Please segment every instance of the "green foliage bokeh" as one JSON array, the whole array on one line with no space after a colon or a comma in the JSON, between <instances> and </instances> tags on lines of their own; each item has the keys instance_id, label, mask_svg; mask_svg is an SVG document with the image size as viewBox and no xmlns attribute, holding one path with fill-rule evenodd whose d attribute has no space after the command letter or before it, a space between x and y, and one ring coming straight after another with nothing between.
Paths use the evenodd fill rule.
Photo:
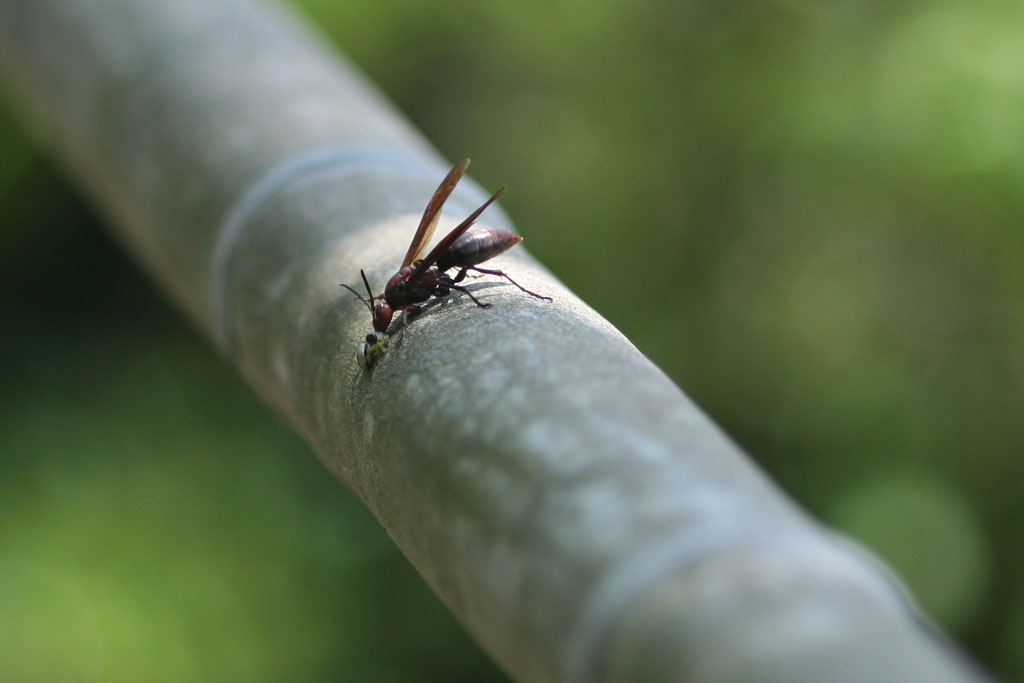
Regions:
<instances>
[{"instance_id":1,"label":"green foliage bokeh","mask_svg":"<svg viewBox=\"0 0 1024 683\"><path fill-rule=\"evenodd\" d=\"M1024 500L1018 491L1024 478L1024 153L1023 5L1011 2L681 2L429 3L304 0L298 3L450 158L474 157L474 176L486 186L510 183L505 204L532 252L651 356L812 513L850 532L894 565L928 613L991 669L1008 678L1024 678ZM0 268L4 297L0 445L0 659L13 680L501 680L501 675L464 635L358 504L315 460L308 448L268 413L111 244L100 223L15 122L9 104L0 111Z\"/></svg>"}]
</instances>

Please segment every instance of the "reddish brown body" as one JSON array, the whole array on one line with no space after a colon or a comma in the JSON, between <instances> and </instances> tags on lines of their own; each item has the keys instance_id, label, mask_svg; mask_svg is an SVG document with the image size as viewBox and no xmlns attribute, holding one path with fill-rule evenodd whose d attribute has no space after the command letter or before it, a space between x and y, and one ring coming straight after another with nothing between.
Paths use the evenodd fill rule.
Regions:
<instances>
[{"instance_id":1,"label":"reddish brown body","mask_svg":"<svg viewBox=\"0 0 1024 683\"><path fill-rule=\"evenodd\" d=\"M374 297L364 273L361 274L370 299L364 297L347 285L342 285L351 291L370 308L375 333L367 336L367 344L376 347L381 344L395 312L401 310L408 314L415 314L422 310L419 305L432 297L446 297L454 290L462 292L481 308L491 306L478 300L461 283L470 271L500 276L531 296L548 301L552 299L525 289L502 271L485 269L478 265L499 255L522 241L522 237L507 230L492 228L469 229L484 210L505 192L504 186L447 235L424 258L418 258L437 225L442 206L469 165L468 158L455 166L442 182L430 200L400 268L388 281L383 294ZM454 268L460 269L453 277L446 272Z\"/></svg>"},{"instance_id":2,"label":"reddish brown body","mask_svg":"<svg viewBox=\"0 0 1024 683\"><path fill-rule=\"evenodd\" d=\"M478 228L466 232L453 242L450 248L439 257L436 267L441 271L446 271L453 267L471 267L491 259L503 253L522 241L522 237L508 230L492 228Z\"/></svg>"}]
</instances>

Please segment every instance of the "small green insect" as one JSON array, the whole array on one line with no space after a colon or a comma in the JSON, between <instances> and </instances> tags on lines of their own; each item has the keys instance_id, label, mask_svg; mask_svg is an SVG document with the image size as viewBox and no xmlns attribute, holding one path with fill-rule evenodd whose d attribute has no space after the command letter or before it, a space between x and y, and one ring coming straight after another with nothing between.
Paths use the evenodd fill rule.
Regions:
<instances>
[{"instance_id":1,"label":"small green insect","mask_svg":"<svg viewBox=\"0 0 1024 683\"><path fill-rule=\"evenodd\" d=\"M373 366L377 359L384 354L390 343L390 337L384 332L375 331L367 334L365 341L360 344L356 352L356 358L360 367L364 369L368 369Z\"/></svg>"}]
</instances>

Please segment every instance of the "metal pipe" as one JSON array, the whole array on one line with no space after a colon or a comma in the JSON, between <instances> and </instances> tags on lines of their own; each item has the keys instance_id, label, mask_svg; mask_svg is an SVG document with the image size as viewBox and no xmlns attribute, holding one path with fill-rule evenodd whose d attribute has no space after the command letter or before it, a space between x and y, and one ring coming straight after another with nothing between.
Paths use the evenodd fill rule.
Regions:
<instances>
[{"instance_id":1,"label":"metal pipe","mask_svg":"<svg viewBox=\"0 0 1024 683\"><path fill-rule=\"evenodd\" d=\"M518 248L495 261L530 289L555 297L551 305L525 296L513 287L481 279L470 286L494 306L484 311L458 295L429 309L370 372L356 366L353 349L370 327L367 310L338 284L356 284L362 267L378 289L400 260L420 213L448 166L362 77L283 9L250 0L5 0L0 5L0 65L69 171L108 216L115 233L259 392L305 435L328 467L358 494L450 609L515 678L532 681L976 681L984 678L925 628L887 573L867 555L814 522L788 500L686 396L615 329ZM446 206L444 222L459 221L487 195L465 181ZM508 228L501 210L489 209L481 222Z\"/></svg>"}]
</instances>

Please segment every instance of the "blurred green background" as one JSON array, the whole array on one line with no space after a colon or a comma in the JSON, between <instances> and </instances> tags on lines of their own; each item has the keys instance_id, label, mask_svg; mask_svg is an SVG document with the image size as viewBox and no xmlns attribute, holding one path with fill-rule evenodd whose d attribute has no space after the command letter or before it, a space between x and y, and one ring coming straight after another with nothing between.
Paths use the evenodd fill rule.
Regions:
<instances>
[{"instance_id":1,"label":"blurred green background","mask_svg":"<svg viewBox=\"0 0 1024 683\"><path fill-rule=\"evenodd\" d=\"M813 514L855 535L896 567L930 615L988 668L1007 678L1024 678L1024 418L1024 3L980 0L815 3L792 0L670 2L423 3L410 0L302 0L298 3L451 159L472 155L475 177L486 187L510 183L505 205L533 253L652 357ZM0 346L0 679L15 681L470 681L504 679L428 591L373 520L289 429L265 409L112 243L98 218L27 134L9 98L0 105L0 267L4 318Z\"/></svg>"}]
</instances>

